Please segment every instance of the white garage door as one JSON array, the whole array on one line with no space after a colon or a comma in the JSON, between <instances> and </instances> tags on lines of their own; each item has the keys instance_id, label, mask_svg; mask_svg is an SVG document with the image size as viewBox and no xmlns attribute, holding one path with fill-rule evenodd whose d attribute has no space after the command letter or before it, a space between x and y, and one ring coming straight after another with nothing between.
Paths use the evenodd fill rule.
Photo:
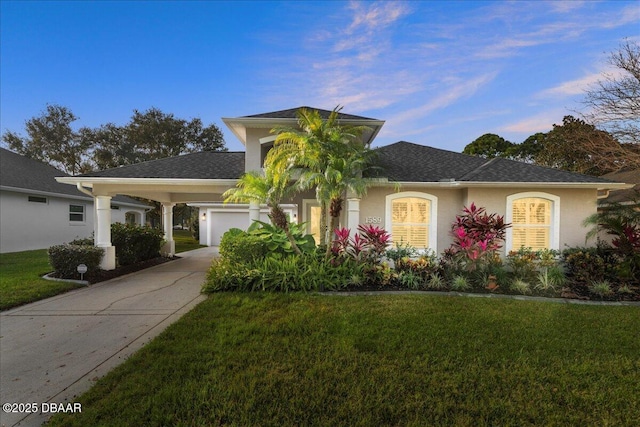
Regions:
<instances>
[{"instance_id":1,"label":"white garage door","mask_svg":"<svg viewBox=\"0 0 640 427\"><path fill-rule=\"evenodd\" d=\"M245 210L246 211L233 211L229 212L219 211L214 211L210 212L211 221L210 224L210 230L211 236L210 241L212 246L219 246L221 238L226 231L232 228L237 228L245 230L250 226L249 212ZM266 222L270 222L266 209L260 212L260 221Z\"/></svg>"},{"instance_id":2,"label":"white garage door","mask_svg":"<svg viewBox=\"0 0 640 427\"><path fill-rule=\"evenodd\" d=\"M244 230L246 230L250 224L249 217L249 213L245 211L246 212L211 212L211 226L210 230L211 236L211 246L219 246L223 234L231 228L238 228Z\"/></svg>"}]
</instances>

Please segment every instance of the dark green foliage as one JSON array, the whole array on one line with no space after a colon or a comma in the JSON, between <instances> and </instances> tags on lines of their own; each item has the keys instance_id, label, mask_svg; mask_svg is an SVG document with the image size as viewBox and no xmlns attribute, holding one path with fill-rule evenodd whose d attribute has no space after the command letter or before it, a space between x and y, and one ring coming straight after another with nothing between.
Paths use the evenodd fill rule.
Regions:
<instances>
[{"instance_id":1,"label":"dark green foliage","mask_svg":"<svg viewBox=\"0 0 640 427\"><path fill-rule=\"evenodd\" d=\"M472 155L491 159L497 157L507 157L507 154L514 144L495 134L488 133L481 136L466 146L463 151L464 154Z\"/></svg>"},{"instance_id":2,"label":"dark green foliage","mask_svg":"<svg viewBox=\"0 0 640 427\"><path fill-rule=\"evenodd\" d=\"M80 275L77 271L78 264L84 264L88 267L88 272L93 272L99 270L101 261L104 254L104 250L98 247L87 245L75 245L68 244L52 246L48 250L49 262L59 277L75 279L80 279Z\"/></svg>"},{"instance_id":3,"label":"dark green foliage","mask_svg":"<svg viewBox=\"0 0 640 427\"><path fill-rule=\"evenodd\" d=\"M160 256L160 250L163 243L163 232L150 227L119 223L114 223L111 227L111 234L112 244L116 249L116 255L119 265L128 265Z\"/></svg>"},{"instance_id":4,"label":"dark green foliage","mask_svg":"<svg viewBox=\"0 0 640 427\"><path fill-rule=\"evenodd\" d=\"M335 265L320 254L308 253L309 254L283 256L278 254L268 256L242 263L234 262L226 258L222 258L214 260L207 276L207 281L202 290L207 293L222 291L271 291L278 292L301 291L336 290L345 289L361 270L353 261L347 261L340 265Z\"/></svg>"},{"instance_id":5,"label":"dark green foliage","mask_svg":"<svg viewBox=\"0 0 640 427\"><path fill-rule=\"evenodd\" d=\"M220 244L220 253L223 258L233 263L237 263L242 264L251 262L265 257L268 251L266 242L259 237L248 233L238 228L232 228L223 234Z\"/></svg>"},{"instance_id":6,"label":"dark green foliage","mask_svg":"<svg viewBox=\"0 0 640 427\"><path fill-rule=\"evenodd\" d=\"M248 229L248 234L255 236L262 240L266 245L269 253L294 254L294 249L289 238L283 229L274 225L260 221L255 221ZM289 223L289 231L293 239L301 252L308 253L315 250L315 241L312 235L305 234L305 223L301 224Z\"/></svg>"},{"instance_id":7,"label":"dark green foliage","mask_svg":"<svg viewBox=\"0 0 640 427\"><path fill-rule=\"evenodd\" d=\"M394 261L398 261L399 259L406 258L410 258L415 257L418 253L417 249L409 244L405 244L401 241L395 244L395 247L386 250L386 257Z\"/></svg>"}]
</instances>

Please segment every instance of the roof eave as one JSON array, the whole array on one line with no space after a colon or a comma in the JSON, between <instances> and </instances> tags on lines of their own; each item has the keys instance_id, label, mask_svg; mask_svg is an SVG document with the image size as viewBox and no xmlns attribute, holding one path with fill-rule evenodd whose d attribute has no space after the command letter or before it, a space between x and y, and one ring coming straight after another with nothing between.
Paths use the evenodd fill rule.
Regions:
<instances>
[{"instance_id":1,"label":"roof eave","mask_svg":"<svg viewBox=\"0 0 640 427\"><path fill-rule=\"evenodd\" d=\"M546 188L550 187L559 188L591 188L599 190L610 189L623 189L632 188L633 184L618 183L570 182L475 182L450 180L452 181L394 181L380 182L373 185L388 186L392 185L406 187L423 187L446 188L469 188L473 187L480 188L505 188L513 187Z\"/></svg>"},{"instance_id":2,"label":"roof eave","mask_svg":"<svg viewBox=\"0 0 640 427\"><path fill-rule=\"evenodd\" d=\"M246 147L246 129L251 128L271 128L279 126L294 126L298 123L298 119L294 118L275 118L253 117L223 118L221 119L241 142ZM372 133L367 139L366 144L370 144L375 138L384 124L385 120L367 119L337 119L340 123L353 126L366 126L372 128Z\"/></svg>"},{"instance_id":3,"label":"roof eave","mask_svg":"<svg viewBox=\"0 0 640 427\"><path fill-rule=\"evenodd\" d=\"M75 177L55 177L56 181L66 184L75 185L80 184L86 187L93 188L93 184L134 184L138 185L143 184L163 185L172 186L181 186L188 185L201 186L214 184L225 185L235 185L238 179L200 179L178 178L133 178L111 177Z\"/></svg>"}]
</instances>

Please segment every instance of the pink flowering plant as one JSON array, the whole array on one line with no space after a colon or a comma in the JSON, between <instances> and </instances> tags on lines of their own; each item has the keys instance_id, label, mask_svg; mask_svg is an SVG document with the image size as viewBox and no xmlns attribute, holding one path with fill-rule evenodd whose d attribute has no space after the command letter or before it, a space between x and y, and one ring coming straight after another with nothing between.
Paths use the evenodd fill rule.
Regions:
<instances>
[{"instance_id":1,"label":"pink flowering plant","mask_svg":"<svg viewBox=\"0 0 640 427\"><path fill-rule=\"evenodd\" d=\"M488 214L485 208L478 207L473 203L468 207L464 206L462 215L457 215L455 221L452 225L451 234L453 238L453 243L447 254L457 259L470 271L474 270L484 263L491 262L496 259L498 250L502 247L507 229L512 225L504 223L504 217L496 214Z\"/></svg>"},{"instance_id":2,"label":"pink flowering plant","mask_svg":"<svg viewBox=\"0 0 640 427\"><path fill-rule=\"evenodd\" d=\"M385 253L386 249L390 242L390 236L387 231L379 227L371 225L360 225L358 228L358 233L351 237L351 230L346 228L341 228L334 230L335 238L332 248L332 253L338 257L348 257L360 262L366 262L365 261L377 263Z\"/></svg>"}]
</instances>

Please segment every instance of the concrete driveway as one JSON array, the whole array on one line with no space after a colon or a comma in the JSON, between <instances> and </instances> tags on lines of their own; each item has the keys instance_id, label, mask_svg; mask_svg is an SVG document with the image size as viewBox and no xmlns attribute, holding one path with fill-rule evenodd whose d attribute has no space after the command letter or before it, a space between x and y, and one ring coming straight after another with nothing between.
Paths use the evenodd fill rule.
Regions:
<instances>
[{"instance_id":1,"label":"concrete driveway","mask_svg":"<svg viewBox=\"0 0 640 427\"><path fill-rule=\"evenodd\" d=\"M55 409L78 410L78 406L68 405L74 398L91 387L94 382L124 360L205 298L200 292L207 270L216 251L212 248L203 248L180 254L181 259L0 313L0 402L4 405L0 416L0 426L39 426L51 416Z\"/></svg>"}]
</instances>

